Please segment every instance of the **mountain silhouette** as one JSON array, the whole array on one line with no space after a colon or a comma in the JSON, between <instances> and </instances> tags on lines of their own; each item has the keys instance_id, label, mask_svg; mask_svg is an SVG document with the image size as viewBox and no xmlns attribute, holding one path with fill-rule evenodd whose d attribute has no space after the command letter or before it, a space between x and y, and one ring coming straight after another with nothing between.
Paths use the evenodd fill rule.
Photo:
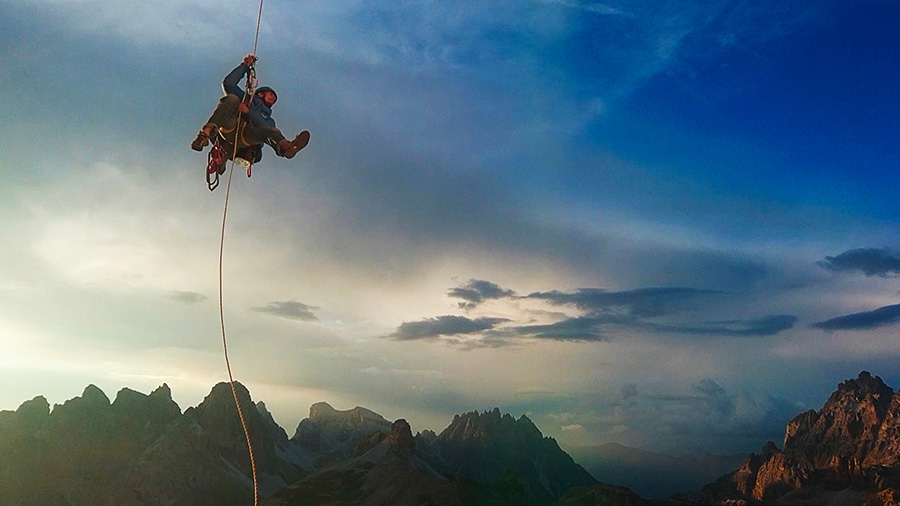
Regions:
<instances>
[{"instance_id":1,"label":"mountain silhouette","mask_svg":"<svg viewBox=\"0 0 900 506\"><path fill-rule=\"evenodd\" d=\"M323 402L315 404L290 439L261 402L254 403L248 390L238 382L234 385L252 441L263 506L338 505L381 506L463 506L476 505L579 506L604 505L710 506L767 504L888 506L900 503L900 397L878 377L864 371L856 378L842 382L821 409L800 413L787 424L782 450L769 441L758 454L752 453L735 469L697 491L646 501L627 488L601 483L562 449L553 438L545 437L527 416L513 417L498 410L458 414L441 433L426 430L414 436L404 418L391 422L361 406L342 412ZM216 384L200 404L182 412L165 384L148 395L123 388L112 401L95 385L88 385L81 395L53 407L41 395L23 403L16 411L0 411L0 506L208 506L234 506L252 503L253 485L247 446L229 383ZM675 466L686 463L662 457L657 464ZM634 449L613 448L626 458ZM641 454L647 462L660 456Z\"/></svg>"},{"instance_id":2,"label":"mountain silhouette","mask_svg":"<svg viewBox=\"0 0 900 506\"><path fill-rule=\"evenodd\" d=\"M254 403L246 387L234 384L252 442L262 503L267 506L324 505L551 505L575 488L577 504L639 504L640 497L621 487L603 488L550 438L545 438L525 415L516 420L498 410L460 415L439 435L429 430L415 436L403 418L392 423L362 406L342 412L323 402L315 403L290 439L261 402ZM253 481L247 445L229 383L217 383L199 405L181 411L166 384L147 395L125 388L119 391L113 403L98 387L89 384L81 395L52 408L43 396L25 402L15 411L0 411L0 506L65 506L76 504L99 506L235 506L253 503Z\"/></svg>"}]
</instances>

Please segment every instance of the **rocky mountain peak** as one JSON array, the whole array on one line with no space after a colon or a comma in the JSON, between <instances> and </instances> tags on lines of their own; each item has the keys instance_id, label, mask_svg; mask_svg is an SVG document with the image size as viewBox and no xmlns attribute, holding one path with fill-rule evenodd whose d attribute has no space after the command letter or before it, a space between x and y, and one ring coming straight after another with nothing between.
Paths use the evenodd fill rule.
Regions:
<instances>
[{"instance_id":1,"label":"rocky mountain peak","mask_svg":"<svg viewBox=\"0 0 900 506\"><path fill-rule=\"evenodd\" d=\"M16 411L0 411L0 431L7 430L18 432L32 432L38 429L48 420L50 412L50 407L48 402L44 396L38 396L21 404Z\"/></svg>"},{"instance_id":2,"label":"rocky mountain peak","mask_svg":"<svg viewBox=\"0 0 900 506\"><path fill-rule=\"evenodd\" d=\"M722 479L711 487L729 491L742 498L769 502L798 489L861 490L873 487L898 487L900 474L890 470L900 467L900 397L878 377L863 370L856 379L849 379L840 383L820 410L810 410L798 415L787 424L783 451L778 451L770 441L759 456L752 453L740 470Z\"/></svg>"},{"instance_id":3,"label":"rocky mountain peak","mask_svg":"<svg viewBox=\"0 0 900 506\"><path fill-rule=\"evenodd\" d=\"M61 405L55 404L51 413L51 418L58 420L65 420L62 424L69 423L75 423L81 425L90 426L94 429L98 429L99 425L96 417L104 415L110 406L110 401L104 392L94 385L91 384L86 387L80 397L76 397L66 401Z\"/></svg>"},{"instance_id":4,"label":"rocky mountain peak","mask_svg":"<svg viewBox=\"0 0 900 506\"><path fill-rule=\"evenodd\" d=\"M777 454L781 452L773 441L769 441L762 447L761 455L763 459L768 459L773 455Z\"/></svg>"},{"instance_id":5,"label":"rocky mountain peak","mask_svg":"<svg viewBox=\"0 0 900 506\"><path fill-rule=\"evenodd\" d=\"M326 402L317 402L310 406L309 415L309 419L328 418L336 415L337 411L331 405Z\"/></svg>"},{"instance_id":6,"label":"rocky mountain peak","mask_svg":"<svg viewBox=\"0 0 900 506\"><path fill-rule=\"evenodd\" d=\"M849 379L839 385L819 411L808 411L799 415L790 421L786 430L784 445L785 451L798 450L810 455L817 461L826 461L836 454L861 460L871 457L870 452L879 440L887 436L888 432L882 430L884 424L890 421L888 416L894 397L894 391L884 383L880 377L871 375L868 371L862 371L856 379Z\"/></svg>"},{"instance_id":7,"label":"rocky mountain peak","mask_svg":"<svg viewBox=\"0 0 900 506\"><path fill-rule=\"evenodd\" d=\"M509 414L502 414L498 408L480 413L475 411L455 416L451 423L438 437L442 440L458 440L481 439L500 437L509 437L517 439L542 439L542 434L532 422L524 414L517 420Z\"/></svg>"},{"instance_id":8,"label":"rocky mountain peak","mask_svg":"<svg viewBox=\"0 0 900 506\"><path fill-rule=\"evenodd\" d=\"M170 387L165 383L164 383L151 392L148 396L153 399L158 399L164 401L172 401L172 396Z\"/></svg>"},{"instance_id":9,"label":"rocky mountain peak","mask_svg":"<svg viewBox=\"0 0 900 506\"><path fill-rule=\"evenodd\" d=\"M314 421L320 421L340 419L355 425L361 425L368 422L373 421L377 423L383 422L388 423L384 418L370 410L357 406L349 410L340 411L334 408L326 402L320 402L313 404L310 408L309 420Z\"/></svg>"},{"instance_id":10,"label":"rocky mountain peak","mask_svg":"<svg viewBox=\"0 0 900 506\"><path fill-rule=\"evenodd\" d=\"M597 483L595 479L560 448L554 439L544 437L534 424L524 415L517 420L509 414L502 414L498 408L480 413L476 411L456 416L447 428L442 431L434 442L424 437L419 438L422 453L440 462L447 473L463 477L478 483L498 483L511 474L518 476L522 496L514 504L549 504L558 499L573 486L591 486Z\"/></svg>"},{"instance_id":11,"label":"rocky mountain peak","mask_svg":"<svg viewBox=\"0 0 900 506\"><path fill-rule=\"evenodd\" d=\"M234 395L228 382L220 382L213 387L210 392L196 408L198 411L209 410L218 410L225 406L234 406ZM240 401L242 406L249 405L251 397L247 388L239 382L235 382L234 385L237 396Z\"/></svg>"},{"instance_id":12,"label":"rocky mountain peak","mask_svg":"<svg viewBox=\"0 0 900 506\"><path fill-rule=\"evenodd\" d=\"M370 437L378 433L385 435L390 433L391 423L379 415L367 409L359 407L344 411L337 410L325 402L320 402L310 406L310 416L300 422L291 440L298 444L300 448L313 454L318 459L325 461L335 458L352 454L359 445L370 441Z\"/></svg>"},{"instance_id":13,"label":"rocky mountain peak","mask_svg":"<svg viewBox=\"0 0 900 506\"><path fill-rule=\"evenodd\" d=\"M136 423L152 422L162 424L172 421L180 415L181 411L177 404L172 400L170 395L147 395L124 387L118 392L114 401L111 405L111 412L125 420L130 420Z\"/></svg>"},{"instance_id":14,"label":"rocky mountain peak","mask_svg":"<svg viewBox=\"0 0 900 506\"><path fill-rule=\"evenodd\" d=\"M16 412L21 421L36 420L34 421L46 419L50 413L50 407L47 399L43 396L38 396L21 404Z\"/></svg>"},{"instance_id":15,"label":"rocky mountain peak","mask_svg":"<svg viewBox=\"0 0 900 506\"><path fill-rule=\"evenodd\" d=\"M870 372L865 370L860 372L857 379L849 379L844 382L839 384L836 393L840 394L849 393L855 393L859 398L869 394L881 395L885 393L889 395L893 394L893 389L885 384L879 376L872 376Z\"/></svg>"},{"instance_id":16,"label":"rocky mountain peak","mask_svg":"<svg viewBox=\"0 0 900 506\"><path fill-rule=\"evenodd\" d=\"M110 405L110 400L100 388L90 383L84 390L80 398L80 402L85 405L95 407L105 407Z\"/></svg>"},{"instance_id":17,"label":"rocky mountain peak","mask_svg":"<svg viewBox=\"0 0 900 506\"><path fill-rule=\"evenodd\" d=\"M404 419L398 419L392 424L388 440L391 451L402 456L407 456L412 455L415 451L415 442L412 435L409 423Z\"/></svg>"}]
</instances>

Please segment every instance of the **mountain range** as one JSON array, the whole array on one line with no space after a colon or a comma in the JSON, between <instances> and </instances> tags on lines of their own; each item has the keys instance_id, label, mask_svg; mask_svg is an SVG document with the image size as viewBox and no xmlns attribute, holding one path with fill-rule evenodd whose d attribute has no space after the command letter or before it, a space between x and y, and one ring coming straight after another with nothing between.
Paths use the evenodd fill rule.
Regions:
<instances>
[{"instance_id":1,"label":"mountain range","mask_svg":"<svg viewBox=\"0 0 900 506\"><path fill-rule=\"evenodd\" d=\"M253 446L262 506L329 505L550 505L567 499L570 492L604 502L627 505L642 503L638 496L624 487L602 486L524 415L517 419L498 410L460 414L439 435L429 430L413 436L409 425L403 418L392 422L362 407L340 412L325 403L316 403L291 437L275 421L262 402L253 403L246 387L234 384ZM61 506L65 505L118 506L224 506L253 504L253 471L230 385L220 382L199 405L181 412L166 384L147 395L125 388L118 392L113 402L98 388L90 384L81 395L51 409L46 399L40 396L22 404L16 411L0 411L0 506Z\"/></svg>"},{"instance_id":2,"label":"mountain range","mask_svg":"<svg viewBox=\"0 0 900 506\"><path fill-rule=\"evenodd\" d=\"M253 446L262 506L339 505L381 506L454 505L590 506L595 505L713 506L762 504L883 506L900 504L900 397L878 377L864 371L856 378L841 383L822 408L801 413L788 423L782 449L772 442L746 457L697 455L676 458L615 445L571 450L583 467L523 415L517 419L498 410L458 414L440 434L427 430L414 435L404 418L391 422L363 407L340 412L324 402L313 404L291 437L277 424L262 402L253 403L248 389L234 384ZM59 506L68 505L167 506L244 505L253 503L252 473L246 442L229 383L219 383L198 406L181 411L165 384L147 395L125 388L112 401L98 388L90 384L80 396L53 407L41 396L23 403L16 411L0 411L0 506ZM676 476L680 470L693 475L698 489L666 498L645 500L628 488L597 482L634 480L641 493L666 486L665 476Z\"/></svg>"}]
</instances>

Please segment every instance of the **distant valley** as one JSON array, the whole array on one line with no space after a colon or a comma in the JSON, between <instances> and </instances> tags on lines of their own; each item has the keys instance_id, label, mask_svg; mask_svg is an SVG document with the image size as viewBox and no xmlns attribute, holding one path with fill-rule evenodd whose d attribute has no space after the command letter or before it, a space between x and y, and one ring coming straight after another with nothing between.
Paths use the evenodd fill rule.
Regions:
<instances>
[{"instance_id":1,"label":"distant valley","mask_svg":"<svg viewBox=\"0 0 900 506\"><path fill-rule=\"evenodd\" d=\"M573 458L595 477L604 482L628 487L644 498L664 498L674 493L695 490L738 468L747 457L746 453L725 456L721 456L698 452L679 456L668 455L625 446L613 443L590 447L568 447L564 448Z\"/></svg>"}]
</instances>

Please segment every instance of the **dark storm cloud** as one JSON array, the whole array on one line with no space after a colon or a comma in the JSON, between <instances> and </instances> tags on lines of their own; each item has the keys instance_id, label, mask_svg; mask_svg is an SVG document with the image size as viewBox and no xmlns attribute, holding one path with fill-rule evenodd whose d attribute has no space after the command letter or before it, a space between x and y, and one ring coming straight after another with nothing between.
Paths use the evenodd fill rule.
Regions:
<instances>
[{"instance_id":1,"label":"dark storm cloud","mask_svg":"<svg viewBox=\"0 0 900 506\"><path fill-rule=\"evenodd\" d=\"M866 330L900 323L900 304L896 304L882 307L871 311L861 312L840 316L816 323L811 325L811 327L829 331L840 330Z\"/></svg>"},{"instance_id":2,"label":"dark storm cloud","mask_svg":"<svg viewBox=\"0 0 900 506\"><path fill-rule=\"evenodd\" d=\"M171 291L166 296L168 299L187 304L194 304L207 299L205 295L196 292L186 291Z\"/></svg>"},{"instance_id":3,"label":"dark storm cloud","mask_svg":"<svg viewBox=\"0 0 900 506\"><path fill-rule=\"evenodd\" d=\"M685 302L703 296L717 294L722 292L690 288L674 287L652 287L628 291L610 292L602 289L588 288L579 289L573 292L536 292L528 295L527 298L540 299L555 305L571 305L588 312L597 314L615 312L636 317L648 318L662 316L682 308Z\"/></svg>"},{"instance_id":4,"label":"dark storm cloud","mask_svg":"<svg viewBox=\"0 0 900 506\"><path fill-rule=\"evenodd\" d=\"M301 321L318 321L318 318L314 315L313 311L320 308L293 301L284 301L282 302L271 302L265 306L251 308L252 311L287 319Z\"/></svg>"},{"instance_id":5,"label":"dark storm cloud","mask_svg":"<svg viewBox=\"0 0 900 506\"><path fill-rule=\"evenodd\" d=\"M849 272L858 271L868 276L877 276L886 277L900 275L900 257L887 248L859 248L846 251L834 257L826 256L824 260L817 262L819 266L825 269L838 272Z\"/></svg>"},{"instance_id":6,"label":"dark storm cloud","mask_svg":"<svg viewBox=\"0 0 900 506\"><path fill-rule=\"evenodd\" d=\"M502 318L484 318L470 319L465 317L452 315L447 315L413 322L405 322L399 326L395 332L387 337L399 340L413 340L435 338L442 336L448 336L477 333L492 329L501 323L509 320Z\"/></svg>"},{"instance_id":7,"label":"dark storm cloud","mask_svg":"<svg viewBox=\"0 0 900 506\"><path fill-rule=\"evenodd\" d=\"M516 296L514 291L502 288L498 285L489 281L471 279L467 284L462 286L451 289L448 293L449 296L462 299L467 302L459 302L459 306L464 309L472 309L485 300Z\"/></svg>"},{"instance_id":8,"label":"dark storm cloud","mask_svg":"<svg viewBox=\"0 0 900 506\"><path fill-rule=\"evenodd\" d=\"M717 335L739 337L759 337L776 335L782 331L792 329L799 319L793 315L769 315L758 319L738 320L723 322L714 322L709 324L696 326L678 326L654 325L655 330L698 335Z\"/></svg>"}]
</instances>

